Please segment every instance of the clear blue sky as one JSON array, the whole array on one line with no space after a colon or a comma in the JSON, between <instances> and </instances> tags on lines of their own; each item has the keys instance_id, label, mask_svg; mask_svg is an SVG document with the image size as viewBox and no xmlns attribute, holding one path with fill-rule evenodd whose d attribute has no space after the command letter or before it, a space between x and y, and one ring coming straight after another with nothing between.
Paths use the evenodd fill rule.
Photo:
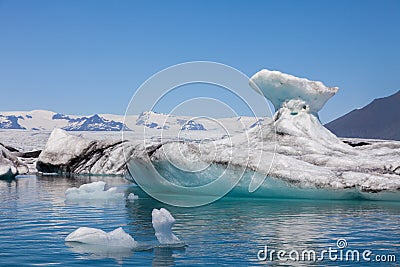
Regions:
<instances>
[{"instance_id":1,"label":"clear blue sky","mask_svg":"<svg viewBox=\"0 0 400 267\"><path fill-rule=\"evenodd\" d=\"M300 76L323 81L328 86L340 86L340 92L330 100L320 114L322 121L327 122L355 108L364 106L374 98L389 95L400 89L400 1L200 1L79 1L75 0L45 1L0 0L0 70L1 110L18 110L47 109L68 114L123 113L135 89L150 76L168 66L186 61L199 60L216 61L230 65L250 76L263 68L278 70Z\"/></svg>"}]
</instances>

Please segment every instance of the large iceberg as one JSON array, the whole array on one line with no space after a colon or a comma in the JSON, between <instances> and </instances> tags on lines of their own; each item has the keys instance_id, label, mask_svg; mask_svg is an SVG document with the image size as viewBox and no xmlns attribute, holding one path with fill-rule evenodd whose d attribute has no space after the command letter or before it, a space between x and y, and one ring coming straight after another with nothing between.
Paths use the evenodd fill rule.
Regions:
<instances>
[{"instance_id":1,"label":"large iceberg","mask_svg":"<svg viewBox=\"0 0 400 267\"><path fill-rule=\"evenodd\" d=\"M170 184L185 186L186 194L200 192L195 189L186 190L191 183L193 187L201 186L200 182L211 184L210 178L230 170L240 170L235 174L229 175L233 181L236 174L242 177L235 187L235 191L248 195L269 197L338 198L400 199L400 142L389 141L368 143L364 146L353 147L339 139L320 123L317 113L329 98L335 94L338 88L330 88L320 83L280 73L263 70L250 79L250 84L263 95L269 98L274 104L277 110L272 119L243 133L232 137L202 144L201 152L193 142L169 142L145 148L148 154L132 159L130 170L136 181L141 180L145 175L147 180L160 181L160 176L169 181L165 182L144 182L145 187L162 187L176 193L183 190ZM210 187L201 192L213 193ZM203 171L203 166L208 166L207 170ZM380 192L385 194L372 194Z\"/></svg>"},{"instance_id":2,"label":"large iceberg","mask_svg":"<svg viewBox=\"0 0 400 267\"><path fill-rule=\"evenodd\" d=\"M323 106L337 91L336 87L328 87L319 82L300 78L274 71L262 70L250 79L251 86L274 103L276 111L272 119L266 119L243 133L217 140L191 141L157 139L117 142L95 141L69 135L61 130L53 130L45 149L39 157L38 169L44 171L65 171L81 173L125 173L128 163L128 171L139 184L168 195L183 193L200 199L199 192L216 196L226 189L226 193L232 189L240 195L267 197L336 198L359 198L400 200L400 142L392 141L369 141L355 147L343 142L323 126L318 119L318 112ZM218 177L225 177L222 183ZM225 186L224 190L218 190Z\"/></svg>"}]
</instances>

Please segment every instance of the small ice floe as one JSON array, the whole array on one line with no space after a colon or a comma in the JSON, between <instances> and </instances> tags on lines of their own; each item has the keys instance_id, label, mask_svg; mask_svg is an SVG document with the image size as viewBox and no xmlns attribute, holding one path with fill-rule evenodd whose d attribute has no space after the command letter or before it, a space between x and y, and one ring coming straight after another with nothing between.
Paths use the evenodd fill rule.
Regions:
<instances>
[{"instance_id":1,"label":"small ice floe","mask_svg":"<svg viewBox=\"0 0 400 267\"><path fill-rule=\"evenodd\" d=\"M132 249L138 246L138 244L133 237L126 233L121 227L107 233L100 229L84 227L80 227L65 238L65 242L77 242L85 244L102 246L109 247L125 248Z\"/></svg>"},{"instance_id":2,"label":"small ice floe","mask_svg":"<svg viewBox=\"0 0 400 267\"><path fill-rule=\"evenodd\" d=\"M156 249L156 254L165 253L171 253L170 249L184 249L186 244L172 233L172 225L175 223L175 219L168 210L161 208L160 210L154 209L152 212L152 222L158 242L156 245L154 242L137 242L132 236L127 233L120 227L108 233L100 229L85 227L81 227L69 234L65 239L66 244L70 249L72 251L82 254L89 254L89 258L114 258L119 261L126 257L130 257L134 251L143 251L152 249Z\"/></svg>"},{"instance_id":3,"label":"small ice floe","mask_svg":"<svg viewBox=\"0 0 400 267\"><path fill-rule=\"evenodd\" d=\"M87 184L82 185L78 188L70 188L65 191L66 200L98 200L96 199L105 200L124 199L124 193L118 192L116 187L109 188L108 190L105 190L106 183L102 181L97 181L99 182L94 182Z\"/></svg>"},{"instance_id":4,"label":"small ice floe","mask_svg":"<svg viewBox=\"0 0 400 267\"><path fill-rule=\"evenodd\" d=\"M14 151L13 147L5 146L0 143L0 179L11 179L15 178L16 175L21 174L27 174L29 170L28 166L14 155L12 151Z\"/></svg>"},{"instance_id":5,"label":"small ice floe","mask_svg":"<svg viewBox=\"0 0 400 267\"><path fill-rule=\"evenodd\" d=\"M132 201L137 200L139 198L138 195L133 194L135 193L131 193L127 196L127 200Z\"/></svg>"},{"instance_id":6,"label":"small ice floe","mask_svg":"<svg viewBox=\"0 0 400 267\"><path fill-rule=\"evenodd\" d=\"M185 246L185 243L183 242L177 237L172 233L172 226L176 221L169 211L163 208L159 209L153 209L152 214L152 224L155 231L155 235L161 246L174 247L180 247Z\"/></svg>"}]
</instances>

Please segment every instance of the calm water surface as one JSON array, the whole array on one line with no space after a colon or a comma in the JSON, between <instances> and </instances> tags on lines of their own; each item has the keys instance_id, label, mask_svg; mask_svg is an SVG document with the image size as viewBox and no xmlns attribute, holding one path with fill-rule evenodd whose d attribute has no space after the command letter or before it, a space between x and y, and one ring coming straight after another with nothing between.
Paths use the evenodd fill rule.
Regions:
<instances>
[{"instance_id":1,"label":"calm water surface","mask_svg":"<svg viewBox=\"0 0 400 267\"><path fill-rule=\"evenodd\" d=\"M270 249L291 251L296 250L312 249L319 252L330 247L337 250L336 241L340 238L345 238L349 249L362 251L369 249L376 255L396 255L397 263L360 262L359 266L398 266L400 262L400 203L356 201L326 201L235 199L227 198L206 206L195 208L180 208L168 206L148 197L136 187L117 177L74 177L76 178L24 176L12 181L0 181L0 266L45 266L49 265L72 266L79 265L102 266L170 266L175 265L188 266L192 265L267 266L287 265L294 266L351 265L355 262L333 262L326 259L318 263L285 261L258 261L256 253L266 245ZM77 228L83 226L99 228L108 232L120 226L139 242L156 242L151 222L151 209L166 207L177 220L174 229L175 234L189 245L182 249L155 248L145 251L112 251L74 244L66 244L63 239ZM108 186L117 186L121 190L141 195L140 199L133 202L123 201L65 203L64 193L67 188L99 180L107 181Z\"/></svg>"}]
</instances>

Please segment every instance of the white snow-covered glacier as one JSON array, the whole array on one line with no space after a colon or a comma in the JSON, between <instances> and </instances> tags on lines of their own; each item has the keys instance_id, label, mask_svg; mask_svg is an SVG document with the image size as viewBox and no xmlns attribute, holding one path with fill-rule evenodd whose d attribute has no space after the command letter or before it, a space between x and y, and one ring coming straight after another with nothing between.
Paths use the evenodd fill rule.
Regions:
<instances>
[{"instance_id":1,"label":"white snow-covered glacier","mask_svg":"<svg viewBox=\"0 0 400 267\"><path fill-rule=\"evenodd\" d=\"M155 138L142 140L126 140L119 142L94 141L70 135L61 130L54 130L38 161L38 171L58 171L82 173L119 173L128 172L138 180L145 181L147 187L158 187L161 192L166 185L170 194L179 194L180 187L185 186L189 195L201 191L196 191L198 187L208 188L201 193L218 194L222 192L215 188L228 183L227 189L233 189L232 193L249 196L274 197L331 198L359 198L400 200L400 142L392 141L364 142L362 146L352 146L339 139L322 125L318 118L318 112L328 100L339 88L326 86L322 83L308 80L275 71L263 70L254 75L250 80L251 87L274 103L276 111L272 119L267 119L244 132L226 138L197 141Z\"/></svg>"},{"instance_id":2,"label":"white snow-covered glacier","mask_svg":"<svg viewBox=\"0 0 400 267\"><path fill-rule=\"evenodd\" d=\"M33 110L31 111L22 111L0 112L0 129L10 129L27 130L42 131L51 130L55 128L61 128L70 131L119 131L127 127L120 121L122 116L118 116L107 114L96 114L88 116L84 116L66 115L45 110Z\"/></svg>"}]
</instances>

